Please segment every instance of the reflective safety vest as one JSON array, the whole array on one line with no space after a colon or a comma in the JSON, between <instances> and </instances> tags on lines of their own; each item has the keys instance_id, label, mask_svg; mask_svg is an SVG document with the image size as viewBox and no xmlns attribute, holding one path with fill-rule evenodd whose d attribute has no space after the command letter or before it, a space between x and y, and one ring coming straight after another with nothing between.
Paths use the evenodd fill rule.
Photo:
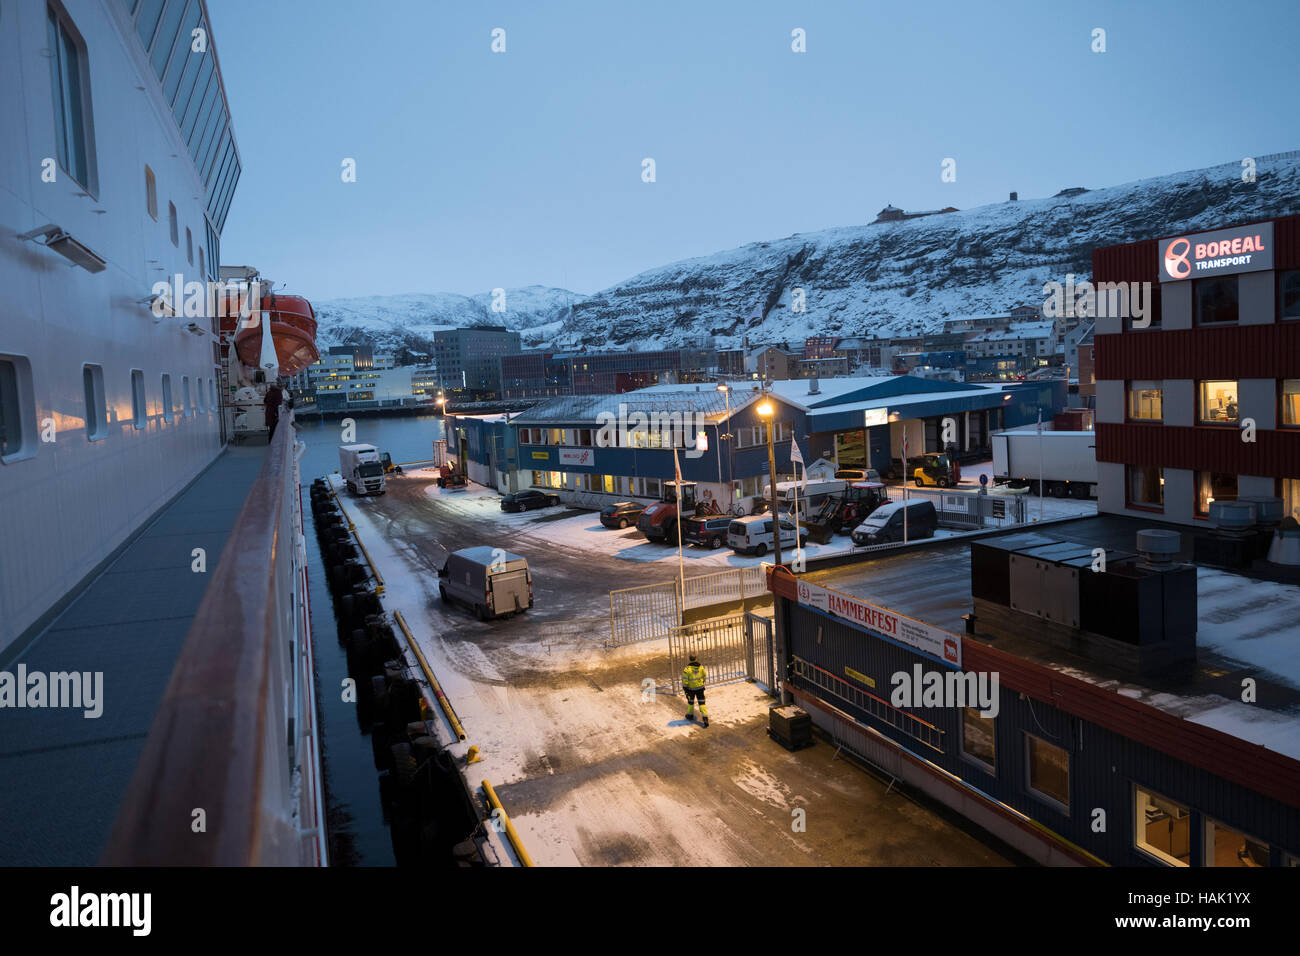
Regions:
<instances>
[{"instance_id":1,"label":"reflective safety vest","mask_svg":"<svg viewBox=\"0 0 1300 956\"><path fill-rule=\"evenodd\" d=\"M705 685L706 675L704 667L698 664L693 665L689 664L683 669L683 687L687 689L703 689Z\"/></svg>"}]
</instances>

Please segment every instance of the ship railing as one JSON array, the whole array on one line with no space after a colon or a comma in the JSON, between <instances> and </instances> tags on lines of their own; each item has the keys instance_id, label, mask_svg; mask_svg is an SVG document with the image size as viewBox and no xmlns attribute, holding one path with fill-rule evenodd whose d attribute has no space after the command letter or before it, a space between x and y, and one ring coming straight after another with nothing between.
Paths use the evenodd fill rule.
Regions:
<instances>
[{"instance_id":1,"label":"ship railing","mask_svg":"<svg viewBox=\"0 0 1300 956\"><path fill-rule=\"evenodd\" d=\"M324 826L306 592L306 572L294 428L279 426L211 578L153 722L102 861L108 865L136 866L317 865L325 863Z\"/></svg>"}]
</instances>

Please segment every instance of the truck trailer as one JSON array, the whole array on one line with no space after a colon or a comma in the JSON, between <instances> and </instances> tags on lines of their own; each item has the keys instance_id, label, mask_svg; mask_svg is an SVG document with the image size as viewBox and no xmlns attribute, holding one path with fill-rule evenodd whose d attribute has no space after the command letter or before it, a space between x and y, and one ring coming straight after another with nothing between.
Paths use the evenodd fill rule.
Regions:
<instances>
[{"instance_id":1,"label":"truck trailer","mask_svg":"<svg viewBox=\"0 0 1300 956\"><path fill-rule=\"evenodd\" d=\"M340 473L344 479L347 487L354 495L373 495L384 494L386 490L386 482L383 465L379 451L375 446L368 444L339 445Z\"/></svg>"},{"instance_id":2,"label":"truck trailer","mask_svg":"<svg viewBox=\"0 0 1300 956\"><path fill-rule=\"evenodd\" d=\"M993 478L995 484L1028 489L1031 494L1039 494L1040 475L1044 493L1054 497L1095 498L1098 479L1095 431L1056 431L1045 428L1040 434L1035 425L1021 429L993 432L991 436L993 455Z\"/></svg>"}]
</instances>

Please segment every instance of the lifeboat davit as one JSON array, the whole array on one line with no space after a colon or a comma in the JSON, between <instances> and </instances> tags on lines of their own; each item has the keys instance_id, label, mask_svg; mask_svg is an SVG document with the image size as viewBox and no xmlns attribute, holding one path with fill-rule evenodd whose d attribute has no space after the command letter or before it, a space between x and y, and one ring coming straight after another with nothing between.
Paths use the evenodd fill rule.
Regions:
<instances>
[{"instance_id":1,"label":"lifeboat davit","mask_svg":"<svg viewBox=\"0 0 1300 956\"><path fill-rule=\"evenodd\" d=\"M262 299L262 315L268 322L278 361L280 376L291 376L317 361L319 353L315 343L317 322L313 308L308 300L300 296L272 294ZM261 366L262 329L259 322L250 327L240 328L235 332L235 346L241 362L254 370Z\"/></svg>"}]
</instances>

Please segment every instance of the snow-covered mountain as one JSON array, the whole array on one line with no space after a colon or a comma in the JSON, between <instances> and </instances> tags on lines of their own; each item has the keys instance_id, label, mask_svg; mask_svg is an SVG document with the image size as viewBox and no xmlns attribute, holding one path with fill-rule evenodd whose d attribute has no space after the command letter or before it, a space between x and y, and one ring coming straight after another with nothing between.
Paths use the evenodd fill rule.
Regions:
<instances>
[{"instance_id":1,"label":"snow-covered mountain","mask_svg":"<svg viewBox=\"0 0 1300 956\"><path fill-rule=\"evenodd\" d=\"M423 293L325 300L313 303L318 319L318 345L323 348L330 345L372 344L380 351L432 353L434 331L485 324L500 325L519 331L538 329L541 335L554 334L574 301L583 297L565 290L538 286L529 287L505 290L503 312L492 311L493 295L489 292L467 297L452 293Z\"/></svg>"},{"instance_id":2,"label":"snow-covered mountain","mask_svg":"<svg viewBox=\"0 0 1300 956\"><path fill-rule=\"evenodd\" d=\"M396 296L319 303L323 335L342 342L431 336L433 328L489 322L521 330L526 346L555 345L642 349L690 344L709 334L719 343L797 341L814 334L900 336L941 330L945 317L1002 314L1019 304L1042 305L1044 283L1090 274L1092 248L1300 212L1300 151L1258 158L1254 182L1243 182L1240 161L1066 196L1012 201L923 218L833 229L763 242L655 268L588 297L540 286L508 292L506 313L490 312L490 294L468 298L450 295ZM796 289L803 289L805 312L792 309Z\"/></svg>"}]
</instances>

